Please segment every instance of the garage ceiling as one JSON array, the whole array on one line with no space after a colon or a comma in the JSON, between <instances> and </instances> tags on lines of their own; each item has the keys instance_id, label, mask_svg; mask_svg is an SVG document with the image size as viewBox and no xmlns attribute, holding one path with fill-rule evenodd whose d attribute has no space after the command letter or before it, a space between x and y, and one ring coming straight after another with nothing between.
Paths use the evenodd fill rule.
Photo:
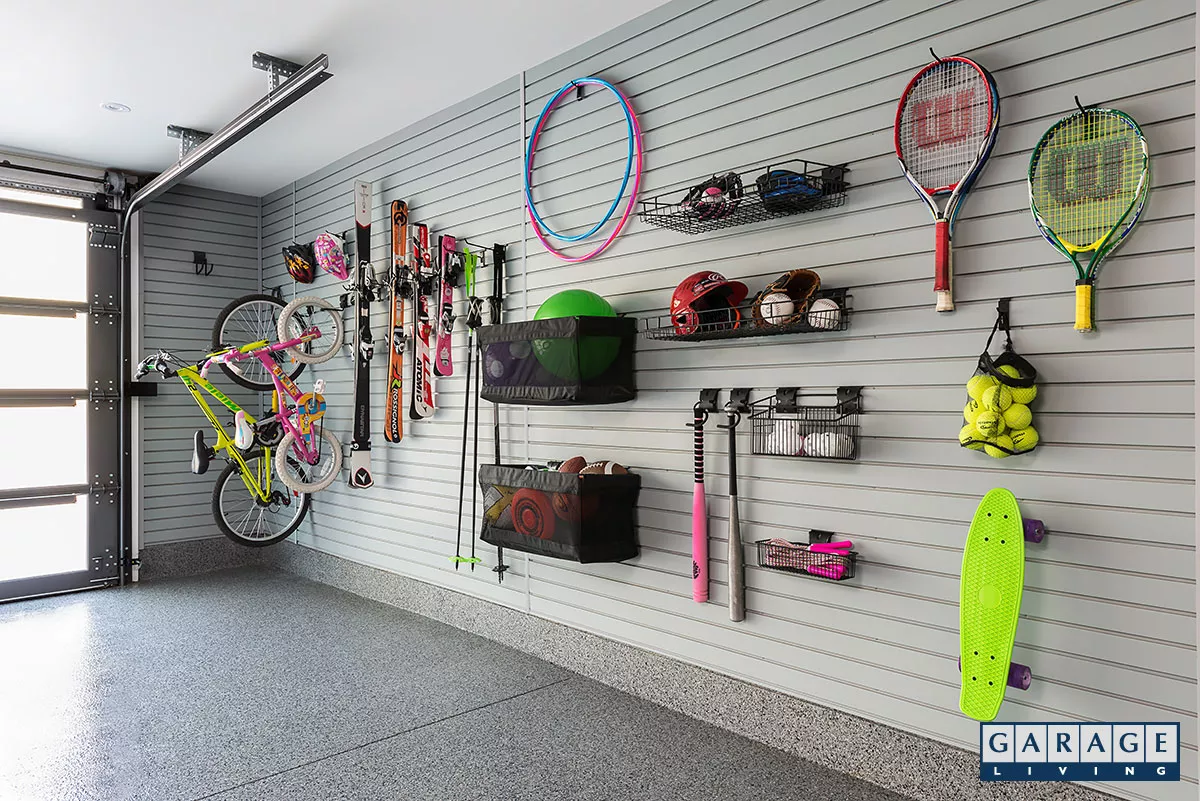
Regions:
<instances>
[{"instance_id":1,"label":"garage ceiling","mask_svg":"<svg viewBox=\"0 0 1200 801\"><path fill-rule=\"evenodd\" d=\"M393 2L289 0L210 0L205 3L148 3L143 0L65 0L53 3L11 3L4 18L4 46L0 51L0 92L9 106L0 123L0 150L31 152L99 166L157 172L178 160L178 141L164 136L168 123L212 132L266 93L266 74L251 68L251 53L261 51L300 63L328 52L332 79L197 173L189 183L261 196L334 160L565 51L662 4L663 0L606 0L601 14L587 0L397 0ZM100 108L106 101L126 104L131 113L114 113Z\"/></svg>"}]
</instances>

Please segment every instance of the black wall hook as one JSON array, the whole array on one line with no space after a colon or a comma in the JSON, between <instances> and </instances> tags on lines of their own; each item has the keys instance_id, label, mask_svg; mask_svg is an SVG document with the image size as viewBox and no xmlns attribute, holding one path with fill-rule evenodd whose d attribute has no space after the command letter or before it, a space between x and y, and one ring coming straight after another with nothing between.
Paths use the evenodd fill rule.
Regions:
<instances>
[{"instance_id":1,"label":"black wall hook","mask_svg":"<svg viewBox=\"0 0 1200 801\"><path fill-rule=\"evenodd\" d=\"M934 60L939 64L943 62L943 59L937 55L934 51L930 46L929 51Z\"/></svg>"},{"instance_id":2,"label":"black wall hook","mask_svg":"<svg viewBox=\"0 0 1200 801\"><path fill-rule=\"evenodd\" d=\"M212 273L212 265L208 262L206 253L201 251L193 251L194 270L196 275L210 276Z\"/></svg>"},{"instance_id":3,"label":"black wall hook","mask_svg":"<svg viewBox=\"0 0 1200 801\"><path fill-rule=\"evenodd\" d=\"M1075 95L1074 98L1075 105L1077 106L1079 113L1085 113L1090 110L1097 108L1098 106L1094 104L1085 106L1081 104L1080 100L1078 95Z\"/></svg>"}]
</instances>

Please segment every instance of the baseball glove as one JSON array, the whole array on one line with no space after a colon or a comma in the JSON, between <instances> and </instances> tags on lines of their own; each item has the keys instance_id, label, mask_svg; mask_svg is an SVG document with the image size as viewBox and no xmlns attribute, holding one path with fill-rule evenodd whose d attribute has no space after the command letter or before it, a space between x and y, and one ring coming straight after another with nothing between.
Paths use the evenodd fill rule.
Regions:
<instances>
[{"instance_id":1,"label":"baseball glove","mask_svg":"<svg viewBox=\"0 0 1200 801\"><path fill-rule=\"evenodd\" d=\"M759 326L782 326L802 321L809 304L820 288L820 279L818 273L805 269L799 269L788 272L766 286L755 298L752 311L755 324ZM790 314L785 316L773 315L768 319L763 313L763 303L768 297L778 293L786 295L795 306Z\"/></svg>"}]
</instances>

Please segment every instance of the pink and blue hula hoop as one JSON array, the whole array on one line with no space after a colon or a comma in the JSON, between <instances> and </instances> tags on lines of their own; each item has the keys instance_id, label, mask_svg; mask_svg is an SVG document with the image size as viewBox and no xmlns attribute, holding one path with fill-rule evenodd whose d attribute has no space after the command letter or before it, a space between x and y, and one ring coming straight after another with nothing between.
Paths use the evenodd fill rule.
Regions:
<instances>
[{"instance_id":1,"label":"pink and blue hula hoop","mask_svg":"<svg viewBox=\"0 0 1200 801\"><path fill-rule=\"evenodd\" d=\"M611 83L597 77L585 77L568 82L552 97L538 117L526 150L524 177L524 190L529 219L536 235L548 252L563 261L575 263L587 260L599 254L612 244L630 217L640 185L643 169L643 151L640 126L628 99ZM571 236L560 234L549 227L538 212L533 201L531 186L534 156L538 140L552 111L566 94L582 85L602 86L616 96L625 114L629 141L625 173L619 190L603 219L585 233ZM607 224L614 214L629 182L631 170L633 174L633 185L623 214L616 226L605 241L590 252L580 256L570 256L555 249L548 240L547 235L565 242L576 242L590 237Z\"/></svg>"}]
</instances>

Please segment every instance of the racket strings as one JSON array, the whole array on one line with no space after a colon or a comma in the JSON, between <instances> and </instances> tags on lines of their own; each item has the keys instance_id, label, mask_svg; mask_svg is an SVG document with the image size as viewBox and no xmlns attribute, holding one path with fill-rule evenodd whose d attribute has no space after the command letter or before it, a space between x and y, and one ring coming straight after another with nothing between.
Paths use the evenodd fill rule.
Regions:
<instances>
[{"instance_id":1,"label":"racket strings","mask_svg":"<svg viewBox=\"0 0 1200 801\"><path fill-rule=\"evenodd\" d=\"M1101 250L1106 251L1123 237L1138 217L1129 213L1144 202L1148 182L1144 178L1148 167L1144 141L1135 127L1121 115L1104 110L1090 110L1064 119L1045 136L1035 152L1030 172L1031 197L1036 213L1055 238L1076 252ZM1128 224L1118 237L1112 237L1124 221Z\"/></svg>"},{"instance_id":2,"label":"racket strings","mask_svg":"<svg viewBox=\"0 0 1200 801\"><path fill-rule=\"evenodd\" d=\"M930 67L915 81L905 96L898 133L900 155L912 177L929 192L949 191L966 177L980 157L986 142L993 132L994 100L990 84L974 65L960 61L946 61Z\"/></svg>"}]
</instances>

